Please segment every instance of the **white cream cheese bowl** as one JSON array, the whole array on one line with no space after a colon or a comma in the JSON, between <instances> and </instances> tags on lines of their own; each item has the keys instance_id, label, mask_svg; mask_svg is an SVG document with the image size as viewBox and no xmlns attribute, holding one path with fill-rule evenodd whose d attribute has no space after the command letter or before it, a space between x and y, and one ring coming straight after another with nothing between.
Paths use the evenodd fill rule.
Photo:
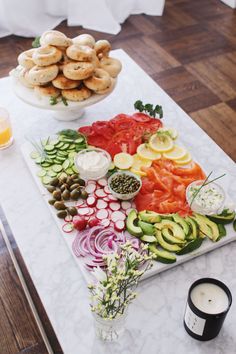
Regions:
<instances>
[{"instance_id":1,"label":"white cream cheese bowl","mask_svg":"<svg viewBox=\"0 0 236 354\"><path fill-rule=\"evenodd\" d=\"M74 161L77 168L82 179L89 180L89 179L96 180L105 176L107 173L109 169L111 162L111 157L108 152L102 149L98 148L88 148L79 152L75 157Z\"/></svg>"}]
</instances>

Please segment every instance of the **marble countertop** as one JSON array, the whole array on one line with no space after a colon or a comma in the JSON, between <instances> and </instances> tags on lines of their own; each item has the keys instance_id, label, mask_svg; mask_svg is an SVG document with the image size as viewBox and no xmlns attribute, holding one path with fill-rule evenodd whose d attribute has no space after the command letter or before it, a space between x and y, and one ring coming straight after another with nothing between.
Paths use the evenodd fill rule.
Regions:
<instances>
[{"instance_id":1,"label":"marble countertop","mask_svg":"<svg viewBox=\"0 0 236 354\"><path fill-rule=\"evenodd\" d=\"M24 142L26 136L47 136L65 127L74 128L96 120L108 119L121 112L129 113L133 111L133 103L138 99L163 105L164 112L164 124L185 130L180 138L208 173L213 169L218 175L227 172L223 185L231 197L236 202L236 169L235 164L191 119L186 113L121 50L116 50L113 55L122 60L124 68L119 78L115 91L105 100L86 109L85 116L77 121L67 123L54 120L49 111L44 111L27 105L14 96L9 78L0 79L0 105L9 110L13 126L15 142L11 147L0 152L0 200L15 238L25 262L65 354L106 354L110 353L115 354L170 354L179 353L206 354L235 353L236 343L235 329L236 315L234 300L236 292L236 270L235 266L236 246L235 242L143 281L138 288L139 296L130 307L125 335L116 343L106 345L95 338L92 316L89 309L88 294L85 282L45 204L25 164L19 148ZM208 342L199 342L190 337L186 332L183 325L183 319L188 289L196 279L209 276L219 279L227 284L233 294L233 304L218 338Z\"/></svg>"}]
</instances>

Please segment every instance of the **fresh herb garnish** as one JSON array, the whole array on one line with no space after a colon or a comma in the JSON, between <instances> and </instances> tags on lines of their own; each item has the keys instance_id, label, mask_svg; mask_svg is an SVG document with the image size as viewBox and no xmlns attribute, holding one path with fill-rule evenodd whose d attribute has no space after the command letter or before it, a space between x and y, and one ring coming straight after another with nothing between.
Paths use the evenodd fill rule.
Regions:
<instances>
[{"instance_id":1,"label":"fresh herb garnish","mask_svg":"<svg viewBox=\"0 0 236 354\"><path fill-rule=\"evenodd\" d=\"M223 174L218 177L214 178L214 179L209 181L210 176L212 175L213 171L211 171L204 181L203 180L203 184L198 188L200 189L195 190L193 193L192 199L190 204L190 208L191 207L195 199L201 190L202 188L211 183L225 176L227 174Z\"/></svg>"},{"instance_id":2,"label":"fresh herb garnish","mask_svg":"<svg viewBox=\"0 0 236 354\"><path fill-rule=\"evenodd\" d=\"M50 103L50 105L56 105L58 102L57 98L52 96L51 96L49 101Z\"/></svg>"},{"instance_id":3,"label":"fresh herb garnish","mask_svg":"<svg viewBox=\"0 0 236 354\"><path fill-rule=\"evenodd\" d=\"M64 105L67 106L68 106L68 102L67 102L66 98L62 97L61 99Z\"/></svg>"},{"instance_id":4,"label":"fresh herb garnish","mask_svg":"<svg viewBox=\"0 0 236 354\"><path fill-rule=\"evenodd\" d=\"M158 114L160 119L163 118L163 111L162 106L158 105L155 106L155 107L151 104L142 104L144 103L140 100L137 100L134 104L134 108L141 112L145 112L150 115L150 116L155 118Z\"/></svg>"},{"instance_id":5,"label":"fresh herb garnish","mask_svg":"<svg viewBox=\"0 0 236 354\"><path fill-rule=\"evenodd\" d=\"M65 137L71 139L75 140L81 136L84 138L84 136L76 131L77 130L68 129L64 129L66 130L62 130L57 133L57 134Z\"/></svg>"},{"instance_id":6,"label":"fresh herb garnish","mask_svg":"<svg viewBox=\"0 0 236 354\"><path fill-rule=\"evenodd\" d=\"M40 37L35 37L35 38L32 43L32 47L35 48L41 47L40 46Z\"/></svg>"}]
</instances>

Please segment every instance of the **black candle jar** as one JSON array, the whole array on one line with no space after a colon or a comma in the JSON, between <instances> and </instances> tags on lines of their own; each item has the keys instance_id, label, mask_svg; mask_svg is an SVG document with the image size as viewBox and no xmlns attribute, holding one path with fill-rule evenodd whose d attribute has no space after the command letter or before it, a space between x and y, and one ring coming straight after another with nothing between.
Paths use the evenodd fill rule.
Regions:
<instances>
[{"instance_id":1,"label":"black candle jar","mask_svg":"<svg viewBox=\"0 0 236 354\"><path fill-rule=\"evenodd\" d=\"M224 321L227 314L232 303L232 296L230 291L226 285L220 281L212 278L203 278L194 282L189 289L187 302L184 319L184 326L189 335L198 340L205 341L215 338L219 333ZM217 291L219 291L219 295L224 296L223 293L227 296L227 300L228 302L223 311L222 309L218 312L214 313L214 300L217 300L217 294L215 294L215 298L209 294L212 292L207 289L212 287ZM196 289L199 293L199 302L200 306L196 305L196 300L194 301L192 300L194 290L196 294ZM205 303L201 302L203 296ZM207 308L209 304L209 312ZM206 291L204 293L204 287ZM217 305L216 308L217 311Z\"/></svg>"}]
</instances>

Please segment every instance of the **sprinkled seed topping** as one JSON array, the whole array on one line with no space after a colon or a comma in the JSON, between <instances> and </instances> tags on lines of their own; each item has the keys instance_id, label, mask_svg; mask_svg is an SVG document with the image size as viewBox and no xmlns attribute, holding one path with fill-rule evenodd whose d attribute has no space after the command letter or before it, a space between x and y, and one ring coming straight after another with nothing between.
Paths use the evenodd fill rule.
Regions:
<instances>
[{"instance_id":1,"label":"sprinkled seed topping","mask_svg":"<svg viewBox=\"0 0 236 354\"><path fill-rule=\"evenodd\" d=\"M133 176L125 174L116 174L112 179L110 183L110 187L115 193L124 194L128 194L136 192L139 188L141 183L140 182L140 181Z\"/></svg>"}]
</instances>

